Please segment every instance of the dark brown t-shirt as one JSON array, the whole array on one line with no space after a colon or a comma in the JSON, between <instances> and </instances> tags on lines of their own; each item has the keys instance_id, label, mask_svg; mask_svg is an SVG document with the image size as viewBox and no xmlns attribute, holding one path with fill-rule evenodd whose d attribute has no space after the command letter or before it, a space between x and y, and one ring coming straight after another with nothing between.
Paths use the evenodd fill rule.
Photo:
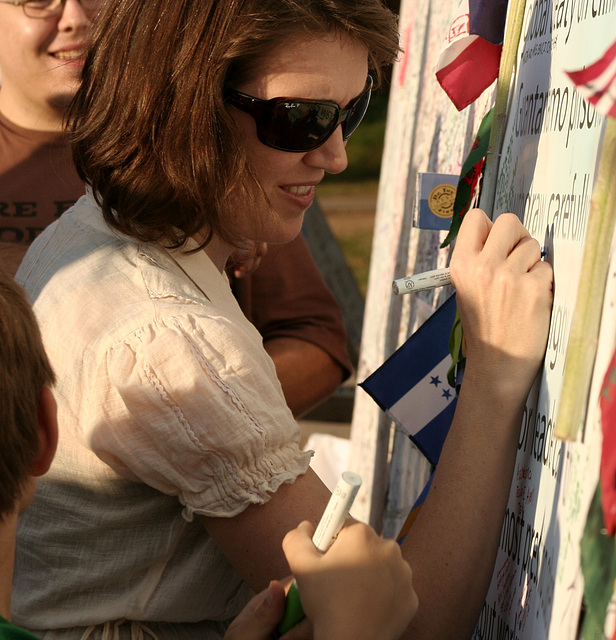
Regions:
<instances>
[{"instance_id":1,"label":"dark brown t-shirt","mask_svg":"<svg viewBox=\"0 0 616 640\"><path fill-rule=\"evenodd\" d=\"M239 280L231 279L233 292L245 315L257 328L265 340L277 337L294 337L321 346L345 371L345 378L349 376L352 368L346 346L346 332L341 311L333 295L326 284L303 236L299 236L285 245L270 245L266 254L258 268L247 277Z\"/></svg>"},{"instance_id":2,"label":"dark brown t-shirt","mask_svg":"<svg viewBox=\"0 0 616 640\"><path fill-rule=\"evenodd\" d=\"M65 136L59 133L33 131L21 128L7 120L0 113L0 242L9 242L29 245L41 231L55 220L85 192L84 186L75 171Z\"/></svg>"}]
</instances>

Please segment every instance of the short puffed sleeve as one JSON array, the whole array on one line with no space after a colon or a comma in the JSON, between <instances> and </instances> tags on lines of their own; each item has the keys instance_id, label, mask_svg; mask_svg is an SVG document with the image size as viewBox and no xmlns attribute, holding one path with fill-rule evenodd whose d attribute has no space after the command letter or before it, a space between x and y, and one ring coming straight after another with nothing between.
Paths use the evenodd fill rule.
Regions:
<instances>
[{"instance_id":1,"label":"short puffed sleeve","mask_svg":"<svg viewBox=\"0 0 616 640\"><path fill-rule=\"evenodd\" d=\"M194 513L216 517L233 517L250 505L266 502L281 484L292 482L308 468L311 454L299 449L300 430L285 402L272 361L248 330L223 316L187 314L154 319L111 346L97 367L95 384L107 389L101 405L89 409L92 415L83 423L84 435L94 453L122 477L141 481L167 494L176 495L184 507L183 516L191 521Z\"/></svg>"}]
</instances>

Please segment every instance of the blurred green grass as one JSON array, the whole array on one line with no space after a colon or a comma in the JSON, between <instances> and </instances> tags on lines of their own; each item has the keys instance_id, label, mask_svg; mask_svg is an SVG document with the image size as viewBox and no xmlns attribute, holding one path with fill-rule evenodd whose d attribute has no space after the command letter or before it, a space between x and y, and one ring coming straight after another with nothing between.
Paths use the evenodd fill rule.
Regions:
<instances>
[{"instance_id":1,"label":"blurred green grass","mask_svg":"<svg viewBox=\"0 0 616 640\"><path fill-rule=\"evenodd\" d=\"M369 180L378 180L379 176L383 149L387 109L388 95L379 92L373 95L367 112L361 124L349 139L347 145L348 167L343 173L328 177L328 182L345 183L359 183Z\"/></svg>"},{"instance_id":2,"label":"blurred green grass","mask_svg":"<svg viewBox=\"0 0 616 640\"><path fill-rule=\"evenodd\" d=\"M376 200L385 132L388 95L376 93L372 98L369 109L362 123L350 138L347 144L348 167L342 174L328 175L318 187L317 196L362 294L366 295L372 245L374 210L371 215L366 212L366 206L361 200L372 203ZM343 203L344 196L348 196L348 203ZM359 205L356 212L353 206Z\"/></svg>"},{"instance_id":3,"label":"blurred green grass","mask_svg":"<svg viewBox=\"0 0 616 640\"><path fill-rule=\"evenodd\" d=\"M372 233L367 231L338 239L342 251L362 294L365 298L367 292L372 244Z\"/></svg>"}]
</instances>

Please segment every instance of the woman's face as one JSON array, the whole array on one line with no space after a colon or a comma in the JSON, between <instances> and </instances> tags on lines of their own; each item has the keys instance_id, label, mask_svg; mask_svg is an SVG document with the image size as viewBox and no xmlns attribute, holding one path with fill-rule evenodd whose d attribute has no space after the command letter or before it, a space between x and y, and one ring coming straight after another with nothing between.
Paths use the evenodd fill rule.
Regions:
<instances>
[{"instance_id":1,"label":"woman's face","mask_svg":"<svg viewBox=\"0 0 616 640\"><path fill-rule=\"evenodd\" d=\"M332 101L344 108L364 90L368 73L367 52L362 45L338 34L326 34L296 41L289 41L259 63L256 74L247 82L234 88L251 96L263 99L285 97ZM314 199L316 186L327 173L340 173L347 167L346 145L342 137L342 129L339 125L329 139L318 148L308 152L287 152L270 148L258 140L253 116L232 107L232 114L243 131L249 159L276 214L273 218L264 202L264 217L267 222L262 229L245 229L246 238L272 243L288 242L300 232L304 213Z\"/></svg>"}]
</instances>

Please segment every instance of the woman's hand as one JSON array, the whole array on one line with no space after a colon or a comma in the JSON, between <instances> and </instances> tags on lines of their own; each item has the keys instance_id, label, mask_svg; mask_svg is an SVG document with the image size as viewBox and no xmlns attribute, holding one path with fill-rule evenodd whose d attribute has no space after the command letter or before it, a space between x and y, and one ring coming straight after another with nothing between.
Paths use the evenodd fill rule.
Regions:
<instances>
[{"instance_id":1,"label":"woman's hand","mask_svg":"<svg viewBox=\"0 0 616 640\"><path fill-rule=\"evenodd\" d=\"M553 297L552 285L553 277L551 264L541 260L540 244L533 239L515 214L502 214L493 223L480 209L473 209L466 214L458 235L450 266L453 283L457 292L457 302L467 347L467 364L465 376L480 372L489 381L499 386L497 390L519 397L526 397L543 359L547 341Z\"/></svg>"},{"instance_id":2,"label":"woman's hand","mask_svg":"<svg viewBox=\"0 0 616 640\"><path fill-rule=\"evenodd\" d=\"M247 241L244 246L235 250L231 255L228 261L226 269L228 273L233 275L238 279L245 277L257 269L262 259L267 254L267 243L250 241Z\"/></svg>"}]
</instances>

